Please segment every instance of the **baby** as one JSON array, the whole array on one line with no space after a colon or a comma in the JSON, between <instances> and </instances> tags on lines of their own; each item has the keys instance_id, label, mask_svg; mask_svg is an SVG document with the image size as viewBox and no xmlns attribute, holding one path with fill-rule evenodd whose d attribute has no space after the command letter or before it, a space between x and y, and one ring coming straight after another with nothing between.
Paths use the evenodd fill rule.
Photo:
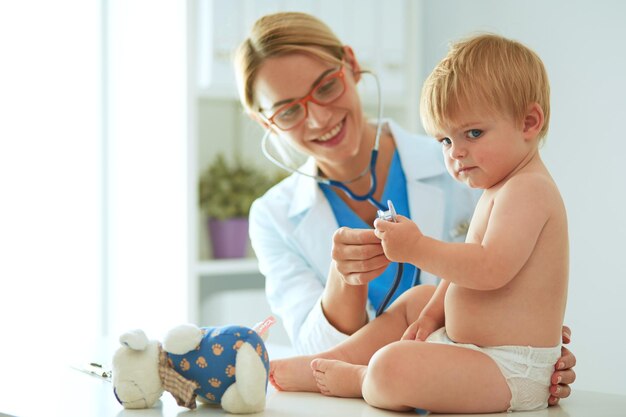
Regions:
<instances>
[{"instance_id":1,"label":"baby","mask_svg":"<svg viewBox=\"0 0 626 417\"><path fill-rule=\"evenodd\" d=\"M277 388L292 390L318 390L327 395L361 396L371 405L392 410L425 409L434 412L459 413L482 413L546 408L548 404L550 377L561 352L561 332L567 297L568 273L568 234L565 208L559 192L539 154L539 146L549 127L549 83L543 64L536 54L520 43L487 33L456 43L427 79L422 92L421 115L425 129L441 143L445 163L450 175L471 187L484 190L474 213L465 243L447 243L423 235L415 223L399 215L397 223L376 220L373 226L390 261L410 263L443 279L423 309L415 312L418 303L409 292L398 300L388 311L332 350L317 355L278 361L271 365L270 379ZM397 311L404 311L404 333L400 341L391 342L392 333L400 327L400 322L384 316L402 315ZM313 376L296 377L294 372L310 365L313 370Z\"/></svg>"}]
</instances>

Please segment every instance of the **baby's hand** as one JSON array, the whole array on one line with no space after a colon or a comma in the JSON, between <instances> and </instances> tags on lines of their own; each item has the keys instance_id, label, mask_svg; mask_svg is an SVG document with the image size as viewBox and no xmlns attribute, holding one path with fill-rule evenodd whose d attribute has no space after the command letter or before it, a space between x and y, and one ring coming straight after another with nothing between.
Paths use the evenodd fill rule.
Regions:
<instances>
[{"instance_id":1,"label":"baby's hand","mask_svg":"<svg viewBox=\"0 0 626 417\"><path fill-rule=\"evenodd\" d=\"M388 259L394 262L406 262L410 263L413 256L416 244L423 235L416 224L405 216L397 215L397 223L378 219L374 221L375 234L382 242L382 246L385 254Z\"/></svg>"},{"instance_id":2,"label":"baby's hand","mask_svg":"<svg viewBox=\"0 0 626 417\"><path fill-rule=\"evenodd\" d=\"M440 327L441 327L441 323L440 323L431 316L425 315L427 316L421 316L407 328L402 337L401 340L414 340L425 341L429 335Z\"/></svg>"}]
</instances>

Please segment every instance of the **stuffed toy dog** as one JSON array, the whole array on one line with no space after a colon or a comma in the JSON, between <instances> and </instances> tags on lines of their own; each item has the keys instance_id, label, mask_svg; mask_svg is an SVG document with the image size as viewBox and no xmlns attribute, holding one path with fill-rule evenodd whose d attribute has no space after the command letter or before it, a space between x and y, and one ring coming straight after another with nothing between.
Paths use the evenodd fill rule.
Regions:
<instances>
[{"instance_id":1,"label":"stuffed toy dog","mask_svg":"<svg viewBox=\"0 0 626 417\"><path fill-rule=\"evenodd\" d=\"M269 368L269 359L262 336L274 322L274 318L268 318L253 329L240 326L208 327L202 329L194 325L181 325L169 331L162 344L148 339L143 331L137 330L123 334L120 338L121 346L113 357L113 383L115 396L125 408L150 408L161 396L164 390L170 392L180 405L192 409L196 407L196 398L203 402L221 405L224 410L230 413L254 413L264 410Z\"/></svg>"}]
</instances>

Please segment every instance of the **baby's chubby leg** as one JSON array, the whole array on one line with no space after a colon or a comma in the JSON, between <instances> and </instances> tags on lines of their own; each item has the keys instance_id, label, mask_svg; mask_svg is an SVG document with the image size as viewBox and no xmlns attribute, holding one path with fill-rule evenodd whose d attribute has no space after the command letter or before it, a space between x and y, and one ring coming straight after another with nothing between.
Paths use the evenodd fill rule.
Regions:
<instances>
[{"instance_id":1,"label":"baby's chubby leg","mask_svg":"<svg viewBox=\"0 0 626 417\"><path fill-rule=\"evenodd\" d=\"M405 292L392 304L384 314L369 323L340 344L328 351L313 355L301 356L271 361L269 380L277 390L294 391L319 391L311 369L311 362L315 359L332 359L358 365L366 365L377 350L386 345L400 339L407 327L416 320L423 308L430 299L434 292L435 286L420 285Z\"/></svg>"},{"instance_id":2,"label":"baby's chubby leg","mask_svg":"<svg viewBox=\"0 0 626 417\"><path fill-rule=\"evenodd\" d=\"M428 410L435 413L488 413L505 411L510 406L511 394L505 379L495 362L484 353L462 347L418 341L405 340L393 343L380 349L372 358L368 366L362 385L363 398L374 407L398 411L404 411L417 408Z\"/></svg>"}]
</instances>

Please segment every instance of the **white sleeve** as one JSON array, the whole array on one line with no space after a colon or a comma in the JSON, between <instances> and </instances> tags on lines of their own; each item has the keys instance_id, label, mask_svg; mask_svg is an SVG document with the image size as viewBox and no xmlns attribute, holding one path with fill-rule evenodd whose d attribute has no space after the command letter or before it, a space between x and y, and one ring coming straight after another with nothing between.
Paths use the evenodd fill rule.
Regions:
<instances>
[{"instance_id":1,"label":"white sleeve","mask_svg":"<svg viewBox=\"0 0 626 417\"><path fill-rule=\"evenodd\" d=\"M253 248L258 258L260 271L265 277L266 295L271 309L281 320L296 352L300 354L310 354L329 349L348 337L336 329L328 322L321 308L321 299L324 288L325 277L321 277L303 256L296 243L289 235L289 231L285 226L286 219L280 217L284 211L269 207L270 203L262 198L254 203L250 212L250 236ZM270 205L277 204L274 199Z\"/></svg>"}]
</instances>

